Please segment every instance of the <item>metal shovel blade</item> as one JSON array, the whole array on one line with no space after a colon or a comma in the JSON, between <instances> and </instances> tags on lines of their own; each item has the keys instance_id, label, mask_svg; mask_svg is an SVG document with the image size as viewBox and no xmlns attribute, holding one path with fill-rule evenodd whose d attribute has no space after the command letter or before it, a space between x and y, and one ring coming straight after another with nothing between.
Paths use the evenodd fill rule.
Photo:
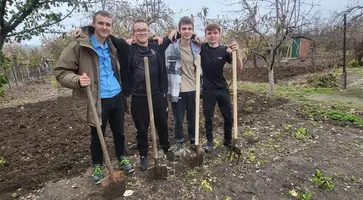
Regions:
<instances>
[{"instance_id":1,"label":"metal shovel blade","mask_svg":"<svg viewBox=\"0 0 363 200\"><path fill-rule=\"evenodd\" d=\"M166 180L168 175L167 167L166 165L162 165L160 166L155 166L148 169L148 179L151 180Z\"/></svg>"},{"instance_id":2,"label":"metal shovel blade","mask_svg":"<svg viewBox=\"0 0 363 200\"><path fill-rule=\"evenodd\" d=\"M231 145L227 147L227 152L226 159L229 159L227 160L233 162L233 160L237 159L236 162L237 165L239 162L240 157L242 156L242 152L240 148L237 145L238 142L237 139L235 139L233 140Z\"/></svg>"},{"instance_id":3,"label":"metal shovel blade","mask_svg":"<svg viewBox=\"0 0 363 200\"><path fill-rule=\"evenodd\" d=\"M202 152L201 150L200 152L199 145L196 145L195 147L196 155L193 155L190 160L190 164L192 168L200 166L203 164L204 156L204 154Z\"/></svg>"},{"instance_id":4,"label":"metal shovel blade","mask_svg":"<svg viewBox=\"0 0 363 200\"><path fill-rule=\"evenodd\" d=\"M105 199L116 199L122 197L126 189L126 186L125 177L123 173L124 172L116 172L111 175L112 174L110 174L101 181L101 186L102 186Z\"/></svg>"}]
</instances>

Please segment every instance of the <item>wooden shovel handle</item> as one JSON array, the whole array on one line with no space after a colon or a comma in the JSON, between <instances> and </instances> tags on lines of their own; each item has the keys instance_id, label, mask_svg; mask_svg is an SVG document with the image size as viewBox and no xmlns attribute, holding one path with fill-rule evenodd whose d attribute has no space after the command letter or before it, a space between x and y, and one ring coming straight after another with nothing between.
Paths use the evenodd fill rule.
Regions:
<instances>
[{"instance_id":1,"label":"wooden shovel handle","mask_svg":"<svg viewBox=\"0 0 363 200\"><path fill-rule=\"evenodd\" d=\"M196 102L195 111L195 145L199 145L199 123L200 101L200 79L201 63L201 59L199 54L196 58L196 97L195 104Z\"/></svg>"},{"instance_id":2,"label":"wooden shovel handle","mask_svg":"<svg viewBox=\"0 0 363 200\"><path fill-rule=\"evenodd\" d=\"M110 175L111 178L114 173L114 171L111 164L109 155L107 150L106 145L101 128L101 124L100 124L96 108L92 95L90 87L91 86L87 86L86 88L87 96L89 103L90 108L91 106L91 112L92 110L94 120L101 146L104 156L106 166L108 171Z\"/></svg>"},{"instance_id":3,"label":"wooden shovel handle","mask_svg":"<svg viewBox=\"0 0 363 200\"><path fill-rule=\"evenodd\" d=\"M152 138L152 145L155 161L156 163L157 161L158 156L157 152L156 135L154 119L153 107L151 90L150 81L149 63L147 57L144 57L145 76L146 85L147 95L148 105L150 122Z\"/></svg>"},{"instance_id":4,"label":"wooden shovel handle","mask_svg":"<svg viewBox=\"0 0 363 200\"><path fill-rule=\"evenodd\" d=\"M233 51L232 54L232 59L233 83L233 122L234 132L233 130L234 135L234 139L237 139L238 128L237 123L238 119L237 112L237 76L237 60L236 51Z\"/></svg>"}]
</instances>

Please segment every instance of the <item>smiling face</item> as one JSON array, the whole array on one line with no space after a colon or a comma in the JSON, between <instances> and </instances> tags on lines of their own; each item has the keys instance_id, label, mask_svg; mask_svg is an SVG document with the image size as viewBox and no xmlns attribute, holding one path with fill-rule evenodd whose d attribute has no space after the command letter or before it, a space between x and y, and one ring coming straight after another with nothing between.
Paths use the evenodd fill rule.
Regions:
<instances>
[{"instance_id":1,"label":"smiling face","mask_svg":"<svg viewBox=\"0 0 363 200\"><path fill-rule=\"evenodd\" d=\"M186 40L190 40L192 36L194 31L193 26L192 24L184 24L179 27L179 31L181 35L182 39Z\"/></svg>"},{"instance_id":2,"label":"smiling face","mask_svg":"<svg viewBox=\"0 0 363 200\"><path fill-rule=\"evenodd\" d=\"M133 35L137 43L143 45L143 44L147 44L148 42L149 33L148 26L145 22L141 21L139 22L135 22L134 26L133 27Z\"/></svg>"},{"instance_id":3,"label":"smiling face","mask_svg":"<svg viewBox=\"0 0 363 200\"><path fill-rule=\"evenodd\" d=\"M214 45L218 44L221 38L221 35L219 30L217 29L213 29L211 30L206 30L205 35L205 36L209 44Z\"/></svg>"},{"instance_id":4,"label":"smiling face","mask_svg":"<svg viewBox=\"0 0 363 200\"><path fill-rule=\"evenodd\" d=\"M92 24L95 30L95 35L100 38L105 39L109 36L112 30L112 19L108 16L96 15Z\"/></svg>"}]
</instances>

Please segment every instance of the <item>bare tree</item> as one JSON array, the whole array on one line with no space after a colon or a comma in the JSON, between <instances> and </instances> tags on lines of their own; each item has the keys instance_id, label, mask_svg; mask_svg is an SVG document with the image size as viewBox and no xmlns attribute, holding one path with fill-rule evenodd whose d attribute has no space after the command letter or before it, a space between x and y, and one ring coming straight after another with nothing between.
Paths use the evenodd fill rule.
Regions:
<instances>
[{"instance_id":1,"label":"bare tree","mask_svg":"<svg viewBox=\"0 0 363 200\"><path fill-rule=\"evenodd\" d=\"M174 13L163 0L137 0L133 1L119 0L99 0L98 6L93 7L95 8L93 12L88 13L90 18L97 9L101 8L110 12L113 16L113 26L114 34L123 37L130 37L130 33L132 33L132 26L134 21L139 20L144 20L148 23L149 27L153 33L160 35L166 33L170 29L174 27L172 15L173 17Z\"/></svg>"},{"instance_id":2,"label":"bare tree","mask_svg":"<svg viewBox=\"0 0 363 200\"><path fill-rule=\"evenodd\" d=\"M306 18L310 13L314 5L306 3L302 0L272 0L268 1L260 0L240 0L237 2L233 3L233 6L238 6L240 9L234 12L242 13L238 20L243 23L238 23L236 29L238 29L251 32L254 37L258 37L261 42L266 46L260 50L255 48L253 52L262 58L268 68L269 86L269 95L274 95L274 68L277 56L278 56L279 48L286 39L291 39L291 36L303 30L303 27L310 23L310 20ZM258 10L263 7L264 9L269 8L269 11L263 13ZM303 9L308 7L308 9Z\"/></svg>"}]
</instances>

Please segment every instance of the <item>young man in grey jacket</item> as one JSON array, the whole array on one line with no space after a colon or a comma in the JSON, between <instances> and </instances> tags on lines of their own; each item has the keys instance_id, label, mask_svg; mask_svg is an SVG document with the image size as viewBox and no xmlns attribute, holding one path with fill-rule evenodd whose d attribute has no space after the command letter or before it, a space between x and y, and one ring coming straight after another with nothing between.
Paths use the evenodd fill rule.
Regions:
<instances>
[{"instance_id":1,"label":"young man in grey jacket","mask_svg":"<svg viewBox=\"0 0 363 200\"><path fill-rule=\"evenodd\" d=\"M189 17L185 16L180 19L178 25L178 30L182 38L176 40L171 44L170 44L165 53L168 76L168 98L171 102L174 117L176 146L175 153L176 156L185 156L185 151L183 145L184 141L183 126L184 115L187 115L189 143L194 147L195 137L195 115L196 83L196 56L200 54L201 46L192 38L194 31L194 21Z\"/></svg>"}]
</instances>

